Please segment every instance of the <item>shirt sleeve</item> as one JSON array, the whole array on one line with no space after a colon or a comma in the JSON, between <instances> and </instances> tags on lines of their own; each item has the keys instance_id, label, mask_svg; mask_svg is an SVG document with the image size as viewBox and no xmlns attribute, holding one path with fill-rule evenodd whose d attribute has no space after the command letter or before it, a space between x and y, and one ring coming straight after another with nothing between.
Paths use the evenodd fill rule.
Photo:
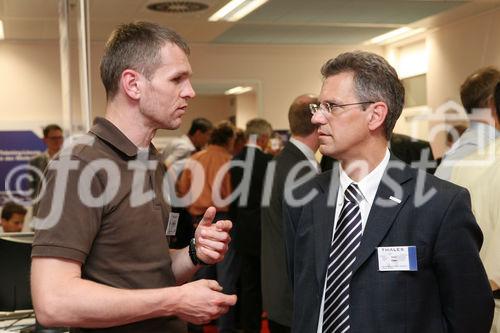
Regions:
<instances>
[{"instance_id":1,"label":"shirt sleeve","mask_svg":"<svg viewBox=\"0 0 500 333\"><path fill-rule=\"evenodd\" d=\"M32 252L32 257L56 257L74 260L84 263L102 223L103 205L95 205L99 207L89 207L82 198L85 192L90 193L97 198L103 191L104 187L99 177L94 176L90 182L79 183L83 169L90 167L84 161L74 159L70 162L76 162L78 166L76 170L65 170L68 161L54 161L53 165L58 169L50 167L47 171L47 184L46 191L38 205L35 222L35 235ZM86 191L82 191L83 186L90 186Z\"/></svg>"}]
</instances>

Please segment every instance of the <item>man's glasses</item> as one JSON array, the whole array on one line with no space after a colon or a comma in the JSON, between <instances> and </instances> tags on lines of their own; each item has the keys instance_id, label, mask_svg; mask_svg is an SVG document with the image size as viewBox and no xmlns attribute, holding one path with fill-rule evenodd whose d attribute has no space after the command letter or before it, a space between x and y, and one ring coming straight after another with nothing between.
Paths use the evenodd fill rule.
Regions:
<instances>
[{"instance_id":1,"label":"man's glasses","mask_svg":"<svg viewBox=\"0 0 500 333\"><path fill-rule=\"evenodd\" d=\"M337 104L329 102L323 102L319 104L309 104L309 106L310 110L313 115L317 112L319 111L331 113L338 113L339 111L344 109L344 107L356 105L371 104L376 102L369 101L365 101L367 102L360 102L344 104Z\"/></svg>"}]
</instances>

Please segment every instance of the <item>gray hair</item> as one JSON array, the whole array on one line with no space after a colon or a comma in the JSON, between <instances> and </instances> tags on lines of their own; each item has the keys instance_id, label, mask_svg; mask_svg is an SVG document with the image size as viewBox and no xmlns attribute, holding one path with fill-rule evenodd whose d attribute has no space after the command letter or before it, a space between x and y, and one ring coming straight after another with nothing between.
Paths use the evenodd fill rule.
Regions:
<instances>
[{"instance_id":1,"label":"gray hair","mask_svg":"<svg viewBox=\"0 0 500 333\"><path fill-rule=\"evenodd\" d=\"M272 135L273 131L272 127L270 123L264 119L260 118L255 118L250 120L246 123L246 127L245 134L248 139L251 135L257 135L257 137L264 136L262 135L266 135L269 137Z\"/></svg>"},{"instance_id":2,"label":"gray hair","mask_svg":"<svg viewBox=\"0 0 500 333\"><path fill-rule=\"evenodd\" d=\"M354 51L341 54L335 58L327 61L322 67L321 72L325 79L331 76L345 72L352 72L355 86L355 91L360 101L380 101L385 103L389 109L384 124L384 130L387 140L389 140L397 120L400 116L404 105L405 89L398 77L396 70L382 57L373 53L360 51Z\"/></svg>"}]
</instances>

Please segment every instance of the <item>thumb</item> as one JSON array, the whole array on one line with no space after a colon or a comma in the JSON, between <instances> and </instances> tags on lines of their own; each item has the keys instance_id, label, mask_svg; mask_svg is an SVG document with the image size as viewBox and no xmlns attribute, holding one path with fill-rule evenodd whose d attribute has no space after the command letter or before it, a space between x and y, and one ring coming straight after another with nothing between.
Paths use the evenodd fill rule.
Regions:
<instances>
[{"instance_id":1,"label":"thumb","mask_svg":"<svg viewBox=\"0 0 500 333\"><path fill-rule=\"evenodd\" d=\"M205 212L203 217L199 224L200 225L210 226L211 225L216 213L216 209L213 207L209 207Z\"/></svg>"},{"instance_id":2,"label":"thumb","mask_svg":"<svg viewBox=\"0 0 500 333\"><path fill-rule=\"evenodd\" d=\"M223 290L223 289L217 281L213 280L206 280L207 282L207 286L211 289L219 292Z\"/></svg>"},{"instance_id":3,"label":"thumb","mask_svg":"<svg viewBox=\"0 0 500 333\"><path fill-rule=\"evenodd\" d=\"M231 306L235 305L237 301L237 296L235 295L228 295L224 294L221 298L220 300L222 305Z\"/></svg>"}]
</instances>

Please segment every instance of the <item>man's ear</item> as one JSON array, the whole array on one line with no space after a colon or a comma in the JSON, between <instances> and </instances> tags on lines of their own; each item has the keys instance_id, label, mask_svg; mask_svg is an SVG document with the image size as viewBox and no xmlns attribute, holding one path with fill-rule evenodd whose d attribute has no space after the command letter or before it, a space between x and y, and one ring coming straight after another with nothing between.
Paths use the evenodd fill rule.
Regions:
<instances>
[{"instance_id":1,"label":"man's ear","mask_svg":"<svg viewBox=\"0 0 500 333\"><path fill-rule=\"evenodd\" d=\"M140 99L141 93L141 83L140 85L141 76L139 73L131 69L126 69L121 73L120 83L126 95L130 98L136 100Z\"/></svg>"},{"instance_id":2,"label":"man's ear","mask_svg":"<svg viewBox=\"0 0 500 333\"><path fill-rule=\"evenodd\" d=\"M384 123L388 113L388 109L387 105L383 102L376 102L371 105L371 112L369 116L370 117L368 121L368 127L370 131L374 131L380 128L383 130Z\"/></svg>"}]
</instances>

